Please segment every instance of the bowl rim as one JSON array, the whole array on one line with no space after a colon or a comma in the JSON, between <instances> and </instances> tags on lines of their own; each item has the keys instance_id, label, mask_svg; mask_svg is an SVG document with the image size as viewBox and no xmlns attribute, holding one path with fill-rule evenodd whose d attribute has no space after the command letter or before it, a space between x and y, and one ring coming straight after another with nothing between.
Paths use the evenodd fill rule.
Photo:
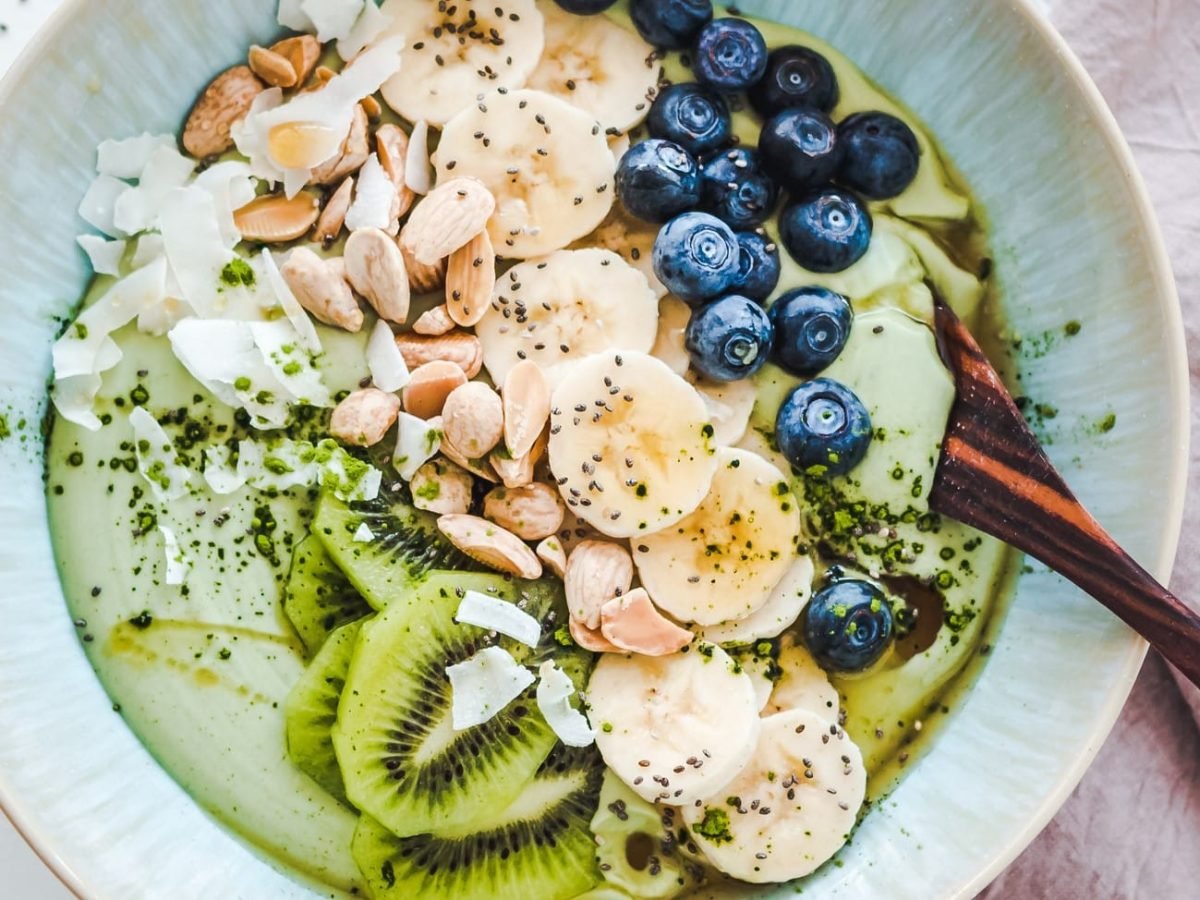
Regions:
<instances>
[{"instance_id":1,"label":"bowl rim","mask_svg":"<svg viewBox=\"0 0 1200 900\"><path fill-rule=\"evenodd\" d=\"M1089 119L1096 124L1109 151L1120 164L1135 207L1155 280L1154 298L1167 325L1164 365L1175 407L1171 420L1173 455L1165 477L1172 488L1158 543L1158 557L1143 563L1163 584L1169 581L1182 532L1191 445L1189 371L1186 338L1179 296L1167 247L1149 193L1130 146L1100 90L1068 42L1036 0L1006 0L1052 51L1086 104ZM1089 769L1122 712L1150 646L1131 631L1125 660L1105 703L1094 718L1087 746L1046 796L1022 830L995 850L990 861L946 899L968 900L982 891L1029 846L1057 813ZM0 773L0 821L8 821L41 861L71 894L83 900L95 897L66 861L53 849L54 837L36 829ZM67 23L88 0L63 0L41 25L0 80L0 112L16 92Z\"/></svg>"}]
</instances>

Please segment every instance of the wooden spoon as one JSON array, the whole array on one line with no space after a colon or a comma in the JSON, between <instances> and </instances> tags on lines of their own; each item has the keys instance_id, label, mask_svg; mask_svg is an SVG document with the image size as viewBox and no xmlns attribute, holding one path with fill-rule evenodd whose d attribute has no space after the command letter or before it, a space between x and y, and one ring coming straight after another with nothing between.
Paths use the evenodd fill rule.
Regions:
<instances>
[{"instance_id":1,"label":"wooden spoon","mask_svg":"<svg viewBox=\"0 0 1200 900\"><path fill-rule=\"evenodd\" d=\"M941 353L956 379L957 393L929 502L931 509L996 537L1040 560L1101 602L1135 630L1194 683L1200 686L1200 617L1155 580L1116 543L1077 500L1041 448L1003 382L963 323L941 298L936 299L936 325Z\"/></svg>"}]
</instances>

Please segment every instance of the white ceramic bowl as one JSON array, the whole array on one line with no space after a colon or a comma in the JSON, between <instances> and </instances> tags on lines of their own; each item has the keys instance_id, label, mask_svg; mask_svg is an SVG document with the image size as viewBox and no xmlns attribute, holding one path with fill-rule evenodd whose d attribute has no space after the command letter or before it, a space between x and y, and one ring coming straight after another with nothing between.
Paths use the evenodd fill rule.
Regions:
<instances>
[{"instance_id":1,"label":"white ceramic bowl","mask_svg":"<svg viewBox=\"0 0 1200 900\"><path fill-rule=\"evenodd\" d=\"M88 898L316 897L315 893L265 862L204 814L155 762L114 713L82 652L61 595L45 521L40 436L51 342L88 276L74 245L76 206L90 180L98 141L147 130L174 131L197 92L215 72L274 35L275 0L116 0L106 3L68 1L0 87L0 208L8 249L0 282L0 412L26 428L0 442L0 464L9 477L0 509L0 804L69 887ZM967 178L992 219L996 268L1015 327L1028 336L1060 328L1070 318L1085 322L1083 334L1025 369L1027 393L1061 410L1050 451L1082 498L1132 553L1165 580L1178 540L1186 462L1186 366L1179 312L1167 259L1131 156L1097 92L1059 37L1021 0L745 0L743 9L798 25L832 42L926 121ZM1021 576L1015 601L982 676L930 753L867 819L837 866L823 868L807 891L825 897L948 898L974 895L1034 837L1073 788L1113 724L1140 665L1145 646L1108 613L1054 576L1035 568ZM1098 440L1083 426L1114 410L1117 428Z\"/></svg>"}]
</instances>

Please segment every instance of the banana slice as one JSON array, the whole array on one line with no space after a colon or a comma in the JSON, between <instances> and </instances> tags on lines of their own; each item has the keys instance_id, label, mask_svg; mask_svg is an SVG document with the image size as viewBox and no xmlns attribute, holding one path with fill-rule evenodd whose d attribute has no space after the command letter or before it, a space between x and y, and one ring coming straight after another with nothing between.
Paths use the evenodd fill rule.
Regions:
<instances>
[{"instance_id":1,"label":"banana slice","mask_svg":"<svg viewBox=\"0 0 1200 900\"><path fill-rule=\"evenodd\" d=\"M528 79L527 86L556 95L587 112L607 131L625 132L637 126L647 117L658 88L661 65L653 47L634 32L603 16L581 16L567 13L555 3L544 0L538 4L545 21L545 46L540 63Z\"/></svg>"},{"instance_id":2,"label":"banana slice","mask_svg":"<svg viewBox=\"0 0 1200 900\"><path fill-rule=\"evenodd\" d=\"M746 645L758 640L777 637L796 622L811 596L815 573L815 566L811 556L803 555L796 558L765 604L758 610L746 618L697 629L700 639L724 645Z\"/></svg>"},{"instance_id":3,"label":"banana slice","mask_svg":"<svg viewBox=\"0 0 1200 900\"><path fill-rule=\"evenodd\" d=\"M691 362L685 343L685 333L691 317L691 309L684 302L673 296L667 295L660 301L658 327L655 343L651 351L652 355L666 363L677 375L686 376L690 368Z\"/></svg>"},{"instance_id":4,"label":"banana slice","mask_svg":"<svg viewBox=\"0 0 1200 900\"><path fill-rule=\"evenodd\" d=\"M767 461L747 451L727 447L717 452L717 471L708 495L694 512L674 526L638 539L634 555L642 583L657 605L680 621L710 625L747 618L763 607L796 558L800 529L799 505L783 473Z\"/></svg>"},{"instance_id":5,"label":"banana slice","mask_svg":"<svg viewBox=\"0 0 1200 900\"><path fill-rule=\"evenodd\" d=\"M581 247L601 247L611 250L619 255L645 275L652 289L660 299L668 295L669 291L656 276L653 264L653 249L659 231L658 227L629 216L620 204L615 204L607 217L594 232L574 246Z\"/></svg>"},{"instance_id":6,"label":"banana slice","mask_svg":"<svg viewBox=\"0 0 1200 900\"><path fill-rule=\"evenodd\" d=\"M683 805L718 795L751 759L760 728L757 699L750 678L717 646L703 645L682 653L656 658L633 655L605 654L594 670L588 685L589 719L596 732L597 745L606 764L638 795L652 802Z\"/></svg>"},{"instance_id":7,"label":"banana slice","mask_svg":"<svg viewBox=\"0 0 1200 900\"><path fill-rule=\"evenodd\" d=\"M551 384L558 380L567 367L596 354L616 349L645 352L652 348L658 326L658 302L642 274L609 250L561 250L546 257L517 265L498 281L489 310L475 328L483 347L485 365L494 381L502 385L509 371L525 359L539 364Z\"/></svg>"},{"instance_id":8,"label":"banana slice","mask_svg":"<svg viewBox=\"0 0 1200 900\"><path fill-rule=\"evenodd\" d=\"M805 647L788 637L782 646L777 663L780 675L772 691L763 714L768 715L796 710L803 710L817 714L831 721L837 721L840 703L838 692L831 684L828 677Z\"/></svg>"},{"instance_id":9,"label":"banana slice","mask_svg":"<svg viewBox=\"0 0 1200 900\"><path fill-rule=\"evenodd\" d=\"M590 115L543 91L489 92L446 124L435 158L439 180L462 175L477 177L494 193L498 207L488 227L499 256L520 259L540 256L565 247L593 231L604 220L613 205L616 164L601 127Z\"/></svg>"},{"instance_id":10,"label":"banana slice","mask_svg":"<svg viewBox=\"0 0 1200 900\"><path fill-rule=\"evenodd\" d=\"M686 806L681 814L707 859L719 870L739 880L757 884L789 881L809 874L833 856L847 840L865 796L866 774L860 751L840 727L813 713L797 710L764 718L756 749L749 763L711 802Z\"/></svg>"},{"instance_id":11,"label":"banana slice","mask_svg":"<svg viewBox=\"0 0 1200 900\"><path fill-rule=\"evenodd\" d=\"M670 527L695 511L708 493L717 469L711 426L701 396L659 360L643 353L615 351L581 361L565 374L553 394L549 448L550 466L570 511L607 536L621 538L649 536Z\"/></svg>"},{"instance_id":12,"label":"banana slice","mask_svg":"<svg viewBox=\"0 0 1200 900\"><path fill-rule=\"evenodd\" d=\"M720 383L707 380L692 372L686 377L703 397L715 430L715 439L719 447L733 447L739 444L746 435L757 398L757 392L753 382L745 379L727 383Z\"/></svg>"},{"instance_id":13,"label":"banana slice","mask_svg":"<svg viewBox=\"0 0 1200 900\"><path fill-rule=\"evenodd\" d=\"M395 36L405 37L400 69L381 89L388 105L407 121L442 125L467 107L475 105L477 96L501 88L520 88L540 62L544 44L543 18L534 0L487 0L386 0L380 11L393 22L379 41Z\"/></svg>"}]
</instances>

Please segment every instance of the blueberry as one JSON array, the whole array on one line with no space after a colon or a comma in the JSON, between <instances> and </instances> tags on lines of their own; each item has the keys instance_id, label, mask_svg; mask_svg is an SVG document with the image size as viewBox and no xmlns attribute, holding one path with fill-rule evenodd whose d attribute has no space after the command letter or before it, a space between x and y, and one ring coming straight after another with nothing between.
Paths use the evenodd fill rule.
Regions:
<instances>
[{"instance_id":1,"label":"blueberry","mask_svg":"<svg viewBox=\"0 0 1200 900\"><path fill-rule=\"evenodd\" d=\"M780 408L776 423L776 438L783 453L792 465L802 470L818 467L833 475L845 475L862 461L872 440L872 427L868 412L857 396L843 384L828 378L819 378L799 386L791 393Z\"/></svg>"},{"instance_id":2,"label":"blueberry","mask_svg":"<svg viewBox=\"0 0 1200 900\"><path fill-rule=\"evenodd\" d=\"M871 582L853 579L834 581L815 594L807 606L804 628L805 643L815 659L826 670L849 673L863 671L878 661L891 643L894 631L892 609L884 593Z\"/></svg>"},{"instance_id":3,"label":"blueberry","mask_svg":"<svg viewBox=\"0 0 1200 900\"><path fill-rule=\"evenodd\" d=\"M670 141L651 139L634 145L621 159L616 176L617 193L625 208L633 215L651 222L666 222L674 216L699 204L701 197L701 177L698 163L685 149Z\"/></svg>"},{"instance_id":4,"label":"blueberry","mask_svg":"<svg viewBox=\"0 0 1200 900\"><path fill-rule=\"evenodd\" d=\"M777 245L769 238L755 232L741 232L736 235L741 251L739 277L734 287L737 292L760 302L764 302L774 293L781 276L781 262Z\"/></svg>"},{"instance_id":5,"label":"blueberry","mask_svg":"<svg viewBox=\"0 0 1200 900\"><path fill-rule=\"evenodd\" d=\"M693 313L686 332L685 340L693 368L702 375L714 381L729 382L747 378L758 372L768 361L773 337L773 329L767 313L757 302L744 296L730 295L711 303Z\"/></svg>"},{"instance_id":6,"label":"blueberry","mask_svg":"<svg viewBox=\"0 0 1200 900\"><path fill-rule=\"evenodd\" d=\"M739 230L753 229L764 223L771 215L777 203L779 192L777 184L764 170L760 154L755 149L735 148L720 154L703 165L701 176L702 208Z\"/></svg>"},{"instance_id":7,"label":"blueberry","mask_svg":"<svg viewBox=\"0 0 1200 900\"><path fill-rule=\"evenodd\" d=\"M920 159L920 150L915 134L902 120L882 112L869 112L852 115L839 125L839 139L844 151L838 177L840 181L870 199L883 200L897 196L909 187L917 175Z\"/></svg>"},{"instance_id":8,"label":"blueberry","mask_svg":"<svg viewBox=\"0 0 1200 900\"><path fill-rule=\"evenodd\" d=\"M766 71L768 54L765 40L759 30L752 24L739 18L723 18L712 21L702 29L697 40L693 67L699 81L725 92L743 91L758 83Z\"/></svg>"},{"instance_id":9,"label":"blueberry","mask_svg":"<svg viewBox=\"0 0 1200 900\"><path fill-rule=\"evenodd\" d=\"M685 83L670 86L661 91L652 106L648 121L651 136L673 141L698 157L721 149L730 143L732 135L731 115L725 100L711 89L697 83Z\"/></svg>"},{"instance_id":10,"label":"blueberry","mask_svg":"<svg viewBox=\"0 0 1200 900\"><path fill-rule=\"evenodd\" d=\"M832 66L824 56L806 47L793 45L776 49L769 56L765 75L749 93L750 102L761 115L768 118L786 109L800 106L812 108L828 113L836 106L839 98L839 88L837 78Z\"/></svg>"},{"instance_id":11,"label":"blueberry","mask_svg":"<svg viewBox=\"0 0 1200 900\"><path fill-rule=\"evenodd\" d=\"M617 0L556 0L559 6L569 13L580 15L594 15L604 12L616 4Z\"/></svg>"},{"instance_id":12,"label":"blueberry","mask_svg":"<svg viewBox=\"0 0 1200 900\"><path fill-rule=\"evenodd\" d=\"M810 271L820 273L835 273L843 271L862 258L869 248L873 226L870 214L864 203L851 192L834 188L827 188L801 196L780 214L780 231L783 244L795 261Z\"/></svg>"},{"instance_id":13,"label":"blueberry","mask_svg":"<svg viewBox=\"0 0 1200 900\"><path fill-rule=\"evenodd\" d=\"M805 190L821 186L831 181L837 172L842 159L842 150L835 123L824 113L814 109L797 108L783 111L768 121L764 127L759 140L759 148L766 171L778 181L793 190Z\"/></svg>"},{"instance_id":14,"label":"blueberry","mask_svg":"<svg viewBox=\"0 0 1200 900\"><path fill-rule=\"evenodd\" d=\"M632 0L630 11L632 20L638 31L646 41L660 48L671 50L681 50L691 46L702 28L714 18L713 0Z\"/></svg>"},{"instance_id":15,"label":"blueberry","mask_svg":"<svg viewBox=\"0 0 1200 900\"><path fill-rule=\"evenodd\" d=\"M708 214L692 212L676 217L660 231L655 243L653 259L655 273L661 282L679 298L694 306L719 296L729 291L740 275L740 248L733 232L725 223Z\"/></svg>"},{"instance_id":16,"label":"blueberry","mask_svg":"<svg viewBox=\"0 0 1200 900\"><path fill-rule=\"evenodd\" d=\"M788 373L801 377L812 377L832 364L844 348L849 337L853 320L852 306L847 298L823 287L808 287L790 291L779 298L770 308L770 316L775 329L774 359Z\"/></svg>"}]
</instances>

